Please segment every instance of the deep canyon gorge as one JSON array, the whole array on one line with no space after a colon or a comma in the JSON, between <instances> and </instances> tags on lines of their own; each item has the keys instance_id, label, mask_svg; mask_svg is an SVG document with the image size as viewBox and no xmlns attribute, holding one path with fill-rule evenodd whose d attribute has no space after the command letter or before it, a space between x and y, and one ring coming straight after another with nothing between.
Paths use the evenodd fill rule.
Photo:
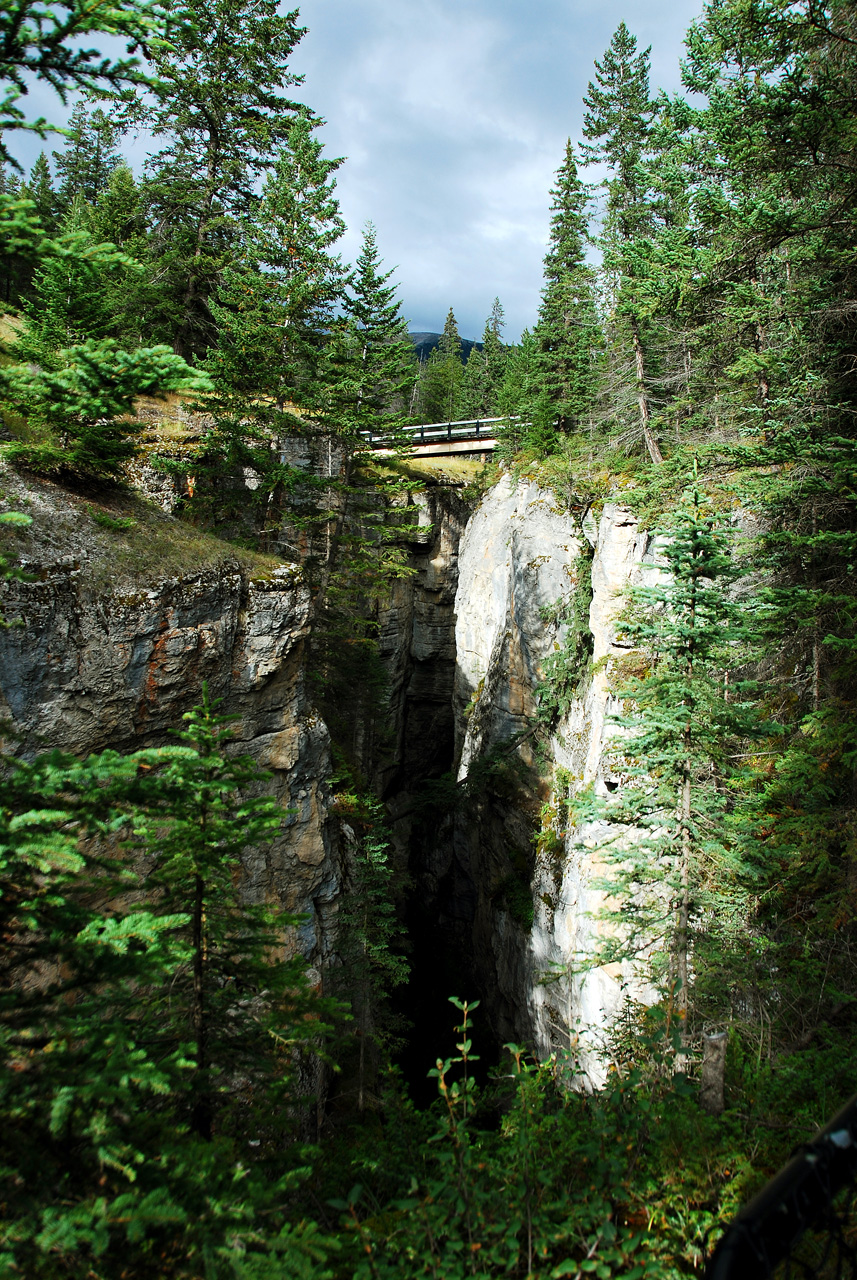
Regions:
<instances>
[{"instance_id":1,"label":"deep canyon gorge","mask_svg":"<svg viewBox=\"0 0 857 1280\"><path fill-rule=\"evenodd\" d=\"M346 735L361 772L385 804L398 858L411 880L402 909L410 936L412 975L406 1005L415 1029L409 1062L416 1076L431 1060L451 994L481 999L494 1055L507 1040L528 1044L542 1056L576 1045L593 1084L602 1080L596 1041L618 1009L622 990L646 996L629 965L599 966L582 976L575 972L600 929L597 855L587 856L587 834L568 822L566 801L585 783L615 787L610 749L611 659L625 651L614 624L628 586L656 573L649 538L626 508L614 502L575 516L535 480L503 474L479 500L442 478L409 495L407 549L411 574L394 582L384 597L365 602L377 614L377 645L387 678L379 724L367 727L358 704ZM23 755L54 746L80 756L109 747L123 752L164 744L206 685L236 722L235 743L271 774L270 790L289 812L282 835L267 848L244 853L247 899L275 903L303 918L293 945L320 978L337 962L337 918L344 898L343 825L336 803L328 728L314 703L305 667L312 607L298 565L259 570L235 559L127 580L94 562L106 553L93 542L91 508L51 485L34 483L16 495L35 520L22 561L27 578L4 585L4 612L19 623L0 632L1 711ZM546 660L564 644L576 597L590 634L590 659L566 710L547 731L536 719ZM447 799L426 804L425 786L446 777ZM176 521L160 516L165 537ZM149 485L167 508L171 498Z\"/></svg>"}]
</instances>

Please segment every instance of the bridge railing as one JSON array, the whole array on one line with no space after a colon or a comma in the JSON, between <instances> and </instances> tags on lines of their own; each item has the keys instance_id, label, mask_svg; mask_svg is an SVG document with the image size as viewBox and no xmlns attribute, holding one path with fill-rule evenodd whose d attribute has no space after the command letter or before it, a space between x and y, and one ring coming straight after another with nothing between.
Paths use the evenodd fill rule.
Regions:
<instances>
[{"instance_id":1,"label":"bridge railing","mask_svg":"<svg viewBox=\"0 0 857 1280\"><path fill-rule=\"evenodd\" d=\"M496 417L425 424L409 425L401 428L398 435L408 437L415 444L429 444L443 441L493 439L499 425L518 420L518 418ZM377 444L382 445L390 439L382 433L366 431L362 434L370 445Z\"/></svg>"},{"instance_id":2,"label":"bridge railing","mask_svg":"<svg viewBox=\"0 0 857 1280\"><path fill-rule=\"evenodd\" d=\"M857 1177L857 1094L814 1141L800 1148L788 1164L741 1210L718 1243L707 1266L705 1280L767 1280L772 1277L813 1277L823 1280L857 1277L857 1240L849 1218Z\"/></svg>"}]
</instances>

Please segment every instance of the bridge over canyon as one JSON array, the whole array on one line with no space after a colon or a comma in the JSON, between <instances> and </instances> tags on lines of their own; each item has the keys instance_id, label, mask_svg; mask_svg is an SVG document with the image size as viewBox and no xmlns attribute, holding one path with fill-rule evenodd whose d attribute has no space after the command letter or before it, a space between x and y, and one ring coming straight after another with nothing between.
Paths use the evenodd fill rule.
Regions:
<instances>
[{"instance_id":1,"label":"bridge over canyon","mask_svg":"<svg viewBox=\"0 0 857 1280\"><path fill-rule=\"evenodd\" d=\"M500 417L405 426L399 435L418 455L442 457L483 455L487 459L493 452L497 443L496 434L498 427L510 419ZM367 432L365 437L376 453L381 455L393 452L389 438Z\"/></svg>"}]
</instances>

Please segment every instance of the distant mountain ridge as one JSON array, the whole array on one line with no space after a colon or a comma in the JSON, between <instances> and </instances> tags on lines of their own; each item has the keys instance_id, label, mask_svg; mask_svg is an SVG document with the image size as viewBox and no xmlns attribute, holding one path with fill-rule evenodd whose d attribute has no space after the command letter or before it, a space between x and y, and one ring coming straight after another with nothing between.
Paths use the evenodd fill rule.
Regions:
<instances>
[{"instance_id":1,"label":"distant mountain ridge","mask_svg":"<svg viewBox=\"0 0 857 1280\"><path fill-rule=\"evenodd\" d=\"M431 332L410 332L409 337L414 345L420 362L427 360L432 351L439 345L442 334ZM461 338L461 347L462 363L466 362L471 350L475 347L481 350L483 344L472 340Z\"/></svg>"}]
</instances>

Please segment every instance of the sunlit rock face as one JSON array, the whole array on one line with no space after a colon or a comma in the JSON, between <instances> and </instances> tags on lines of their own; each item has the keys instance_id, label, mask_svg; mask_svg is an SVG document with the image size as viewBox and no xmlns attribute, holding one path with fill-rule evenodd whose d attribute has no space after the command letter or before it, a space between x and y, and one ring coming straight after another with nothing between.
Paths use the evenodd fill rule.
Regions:
<instances>
[{"instance_id":1,"label":"sunlit rock face","mask_svg":"<svg viewBox=\"0 0 857 1280\"><path fill-rule=\"evenodd\" d=\"M533 882L535 916L532 937L533 981L531 995L536 1042L541 1055L570 1048L589 1083L600 1084L604 1074L603 1037L625 996L647 1002L653 995L639 973L631 964L603 966L575 975L587 957L592 955L607 924L598 918L606 896L594 886L605 870L597 850L607 833L598 822L577 828L566 825L564 799L591 783L601 796L621 785L620 761L615 748L618 730L610 718L621 710L610 691L613 661L627 649L620 639L617 623L629 587L657 577L650 539L629 511L616 504L606 504L598 522L591 570L592 592L589 619L593 639L592 672L554 733L551 744L556 790L554 797L555 826L564 835L562 849L540 853Z\"/></svg>"},{"instance_id":2,"label":"sunlit rock face","mask_svg":"<svg viewBox=\"0 0 857 1280\"><path fill-rule=\"evenodd\" d=\"M9 723L19 751L28 756L55 746L80 756L109 746L123 752L176 741L171 731L181 726L183 714L199 701L204 680L223 712L234 716L235 749L253 756L272 776L266 786L288 810L280 836L264 851L248 850L245 857L247 898L281 904L288 910L307 914L301 937L291 939L315 963L322 964L330 946L331 914L339 888L334 834L328 816L329 739L325 726L312 711L305 691L304 642L308 631L310 600L299 574L287 567L255 580L237 561L127 589L88 590L86 564L68 557L49 563L28 565L33 581L8 583L3 586L5 615L20 618L20 625L0 631L0 716Z\"/></svg>"},{"instance_id":3,"label":"sunlit rock face","mask_svg":"<svg viewBox=\"0 0 857 1280\"><path fill-rule=\"evenodd\" d=\"M508 761L505 796L493 781L455 821L448 847L458 866L458 879L469 888L476 962L498 1038L528 1039L542 1056L569 1049L592 1084L604 1076L600 1042L625 993L644 1000L652 995L630 966L601 967L575 977L581 960L595 950L604 923L597 918L605 897L593 886L603 871L597 851L603 831L567 827L567 795L592 782L601 794L619 784L610 713L618 709L610 692L611 661L623 650L616 625L628 586L655 575L649 541L627 509L608 503L597 521L590 513L583 527L547 492L528 480L515 483L507 475L485 498L471 520L460 547L456 616L455 707L459 741L458 777L462 780L492 757ZM548 743L537 750L533 726L546 657L566 636L561 617L586 582L582 554L592 548L590 622L594 647L591 671Z\"/></svg>"},{"instance_id":4,"label":"sunlit rock face","mask_svg":"<svg viewBox=\"0 0 857 1280\"><path fill-rule=\"evenodd\" d=\"M549 620L558 603L567 600L574 589L575 565L582 548L581 534L571 516L561 509L555 496L529 481L514 482L505 475L473 515L461 547L456 605L456 670L455 697L462 736L458 774L466 774L472 761L494 745L530 728L536 705L535 691L543 676L543 660L564 637L563 626Z\"/></svg>"},{"instance_id":5,"label":"sunlit rock face","mask_svg":"<svg viewBox=\"0 0 857 1280\"><path fill-rule=\"evenodd\" d=\"M468 915L473 943L473 966L497 1042L535 1040L533 987L535 981L531 937L533 914L531 884L540 811L550 794L549 763L538 758L534 721L545 659L564 638L564 626L556 617L574 593L583 538L574 520L553 495L532 482L504 477L485 497L467 527L459 552L459 578L456 599L456 666L454 699L457 729L457 774L460 784L491 762L484 785L475 786L472 800L458 809L439 848L439 869L458 884L458 916Z\"/></svg>"}]
</instances>

